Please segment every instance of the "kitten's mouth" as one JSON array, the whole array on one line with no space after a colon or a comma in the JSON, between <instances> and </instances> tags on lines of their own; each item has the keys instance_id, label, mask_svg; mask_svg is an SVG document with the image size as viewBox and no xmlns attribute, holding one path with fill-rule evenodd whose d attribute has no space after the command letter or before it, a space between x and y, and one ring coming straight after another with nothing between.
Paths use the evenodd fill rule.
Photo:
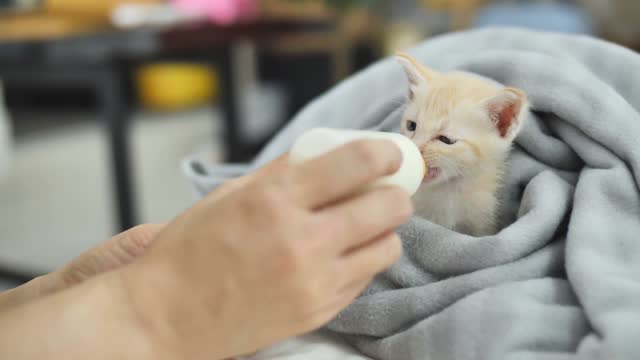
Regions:
<instances>
[{"instance_id":1,"label":"kitten's mouth","mask_svg":"<svg viewBox=\"0 0 640 360\"><path fill-rule=\"evenodd\" d=\"M430 182L439 176L442 170L438 167L433 167L427 166L427 169L425 175L423 179L423 183L428 183Z\"/></svg>"}]
</instances>

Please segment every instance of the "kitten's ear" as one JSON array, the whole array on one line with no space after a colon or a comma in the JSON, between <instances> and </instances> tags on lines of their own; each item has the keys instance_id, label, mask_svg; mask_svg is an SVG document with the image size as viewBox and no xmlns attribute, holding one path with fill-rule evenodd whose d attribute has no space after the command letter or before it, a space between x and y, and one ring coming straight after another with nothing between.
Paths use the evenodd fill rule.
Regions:
<instances>
[{"instance_id":1,"label":"kitten's ear","mask_svg":"<svg viewBox=\"0 0 640 360\"><path fill-rule=\"evenodd\" d=\"M487 101L486 105L491 119L494 123L501 137L510 141L515 138L519 131L525 118L525 113L528 109L528 103L526 94L517 88L507 87L502 90L499 94Z\"/></svg>"},{"instance_id":2,"label":"kitten's ear","mask_svg":"<svg viewBox=\"0 0 640 360\"><path fill-rule=\"evenodd\" d=\"M419 87L427 85L434 75L433 71L427 68L410 55L401 52L396 55L396 58L403 67L409 82L409 95L412 100L416 91Z\"/></svg>"}]
</instances>

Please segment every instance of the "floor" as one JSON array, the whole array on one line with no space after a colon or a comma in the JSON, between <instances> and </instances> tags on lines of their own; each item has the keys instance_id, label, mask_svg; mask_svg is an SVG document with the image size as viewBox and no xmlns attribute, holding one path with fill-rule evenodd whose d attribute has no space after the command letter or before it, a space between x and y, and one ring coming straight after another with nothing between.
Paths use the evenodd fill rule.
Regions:
<instances>
[{"instance_id":1,"label":"floor","mask_svg":"<svg viewBox=\"0 0 640 360\"><path fill-rule=\"evenodd\" d=\"M106 143L97 120L86 114L61 117L60 123L40 131L31 129L16 139L10 171L0 181L0 265L29 272L46 272L59 266L84 250L113 234L115 230L110 170ZM193 202L194 196L190 185L180 171L180 161L187 155L197 152L214 161L222 159L219 145L220 127L219 114L213 109L199 109L170 115L140 113L135 115L133 134L136 193L142 222L160 222L169 220ZM21 117L19 122L36 123L44 116L51 124L51 115L41 114L27 118Z\"/></svg>"}]
</instances>

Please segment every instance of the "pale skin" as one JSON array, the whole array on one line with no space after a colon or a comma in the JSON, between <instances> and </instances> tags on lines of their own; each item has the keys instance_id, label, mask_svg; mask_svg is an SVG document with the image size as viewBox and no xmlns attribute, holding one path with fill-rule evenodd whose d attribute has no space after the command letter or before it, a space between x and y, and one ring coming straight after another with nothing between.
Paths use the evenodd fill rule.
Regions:
<instances>
[{"instance_id":1,"label":"pale skin","mask_svg":"<svg viewBox=\"0 0 640 360\"><path fill-rule=\"evenodd\" d=\"M401 153L391 142L378 140L355 142L304 164L289 167L286 155L257 172L224 185L168 224L140 226L117 236L85 254L66 266L12 291L0 294L0 358L24 359L225 359L251 353L290 337L297 336L321 327L358 296L376 274L393 264L401 256L401 243L394 230L408 219L413 211L409 195L396 188L380 188L363 193L357 191L371 181L397 171L401 162Z\"/></svg>"}]
</instances>

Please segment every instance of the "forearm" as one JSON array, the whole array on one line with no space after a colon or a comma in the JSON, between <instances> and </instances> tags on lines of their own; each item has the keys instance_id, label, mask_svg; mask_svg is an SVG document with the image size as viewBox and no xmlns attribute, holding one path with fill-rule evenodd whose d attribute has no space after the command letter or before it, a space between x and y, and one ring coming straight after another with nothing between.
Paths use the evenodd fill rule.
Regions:
<instances>
[{"instance_id":1,"label":"forearm","mask_svg":"<svg viewBox=\"0 0 640 360\"><path fill-rule=\"evenodd\" d=\"M0 312L1 312L11 307L25 303L39 297L43 279L39 277L27 283L13 289L2 292L0 292Z\"/></svg>"},{"instance_id":2,"label":"forearm","mask_svg":"<svg viewBox=\"0 0 640 360\"><path fill-rule=\"evenodd\" d=\"M166 267L155 262L143 261L144 264L131 264L145 249L165 225L145 225L119 235L82 255L62 268L33 280L19 287L0 294L0 358L23 359L77 359L165 359L200 358L205 355L207 360L222 359L229 351L229 339L233 339L220 319L208 321L202 317L212 318L211 310L205 306L198 309L186 305L185 296L200 298L182 282L178 281Z\"/></svg>"},{"instance_id":3,"label":"forearm","mask_svg":"<svg viewBox=\"0 0 640 360\"><path fill-rule=\"evenodd\" d=\"M15 359L115 359L159 359L162 354L159 344L155 344L144 325L132 310L126 294L118 283L117 277L113 273L92 280L60 292L18 305L6 307L0 311L0 358Z\"/></svg>"},{"instance_id":4,"label":"forearm","mask_svg":"<svg viewBox=\"0 0 640 360\"><path fill-rule=\"evenodd\" d=\"M9 309L7 308L30 302L64 289L70 286L72 284L65 284L61 271L57 269L57 271L44 275L38 277L18 287L0 293L0 312Z\"/></svg>"},{"instance_id":5,"label":"forearm","mask_svg":"<svg viewBox=\"0 0 640 360\"><path fill-rule=\"evenodd\" d=\"M138 256L142 255L148 246L165 225L161 224L147 224L136 227L118 235L89 250L62 267L51 273L39 277L17 288L0 293L0 311L21 304L32 301L79 284L98 275L124 266L134 261Z\"/></svg>"}]
</instances>

